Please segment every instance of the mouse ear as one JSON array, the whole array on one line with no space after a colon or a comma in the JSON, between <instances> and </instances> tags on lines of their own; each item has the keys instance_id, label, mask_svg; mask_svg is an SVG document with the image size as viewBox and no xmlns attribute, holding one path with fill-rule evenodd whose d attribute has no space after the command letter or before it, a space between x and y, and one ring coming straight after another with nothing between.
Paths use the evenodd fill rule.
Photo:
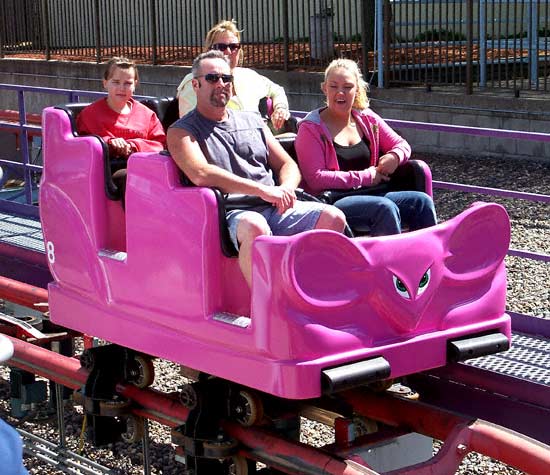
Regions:
<instances>
[{"instance_id":1,"label":"mouse ear","mask_svg":"<svg viewBox=\"0 0 550 475\"><path fill-rule=\"evenodd\" d=\"M509 248L510 238L510 224L508 215L504 207L491 203L474 203L469 209L462 213L453 220L456 224L449 239L447 246L447 257L444 264L456 280L468 280L477 278L494 271L503 261Z\"/></svg>"},{"instance_id":2,"label":"mouse ear","mask_svg":"<svg viewBox=\"0 0 550 475\"><path fill-rule=\"evenodd\" d=\"M353 241L341 234L331 231L319 230L302 234L293 244L289 252L288 262L290 279L298 295L309 304L318 307L326 307L333 308L348 305L357 299L364 292L365 282L364 272L368 266L366 257Z\"/></svg>"}]
</instances>

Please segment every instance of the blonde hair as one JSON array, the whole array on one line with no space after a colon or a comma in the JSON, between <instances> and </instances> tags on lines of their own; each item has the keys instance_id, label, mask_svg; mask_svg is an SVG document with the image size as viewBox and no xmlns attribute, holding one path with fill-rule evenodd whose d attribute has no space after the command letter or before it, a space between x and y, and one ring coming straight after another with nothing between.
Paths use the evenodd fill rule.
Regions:
<instances>
[{"instance_id":1,"label":"blonde hair","mask_svg":"<svg viewBox=\"0 0 550 475\"><path fill-rule=\"evenodd\" d=\"M131 60L125 57L112 57L105 65L104 73L103 75L105 80L108 80L112 77L115 66L122 69L128 69L133 68L135 81L137 83L139 79L138 71L135 63Z\"/></svg>"},{"instance_id":2,"label":"blonde hair","mask_svg":"<svg viewBox=\"0 0 550 475\"><path fill-rule=\"evenodd\" d=\"M205 38L204 47L204 51L209 51L214 43L214 39L219 35L228 32L234 34L237 38L240 44L241 40L241 32L243 31L238 29L236 20L233 19L229 20L223 20L214 25L207 33ZM241 47L239 54L238 64L241 64L243 60L243 51Z\"/></svg>"},{"instance_id":3,"label":"blonde hair","mask_svg":"<svg viewBox=\"0 0 550 475\"><path fill-rule=\"evenodd\" d=\"M334 60L329 64L324 73L324 78L325 82L332 71L338 68L342 68L348 71L355 77L357 88L357 92L354 100L353 107L360 110L366 109L369 105L369 100L367 95L368 89L368 85L364 80L361 72L356 62L349 59L340 58Z\"/></svg>"}]
</instances>

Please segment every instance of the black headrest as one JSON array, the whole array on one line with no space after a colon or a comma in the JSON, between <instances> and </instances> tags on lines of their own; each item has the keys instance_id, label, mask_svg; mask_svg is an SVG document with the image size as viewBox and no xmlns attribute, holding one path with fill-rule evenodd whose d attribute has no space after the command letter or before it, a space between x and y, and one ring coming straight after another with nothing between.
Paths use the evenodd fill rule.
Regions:
<instances>
[{"instance_id":1,"label":"black headrest","mask_svg":"<svg viewBox=\"0 0 550 475\"><path fill-rule=\"evenodd\" d=\"M78 115L86 106L91 105L88 101L87 103L70 103L57 106L54 108L65 110L67 113L71 121L72 130L76 133L77 129L76 128L76 119Z\"/></svg>"},{"instance_id":2,"label":"black headrest","mask_svg":"<svg viewBox=\"0 0 550 475\"><path fill-rule=\"evenodd\" d=\"M160 97L162 98L143 99L141 102L155 112L162 124L164 129L167 130L172 123L179 119L179 110L177 98L171 97Z\"/></svg>"}]
</instances>

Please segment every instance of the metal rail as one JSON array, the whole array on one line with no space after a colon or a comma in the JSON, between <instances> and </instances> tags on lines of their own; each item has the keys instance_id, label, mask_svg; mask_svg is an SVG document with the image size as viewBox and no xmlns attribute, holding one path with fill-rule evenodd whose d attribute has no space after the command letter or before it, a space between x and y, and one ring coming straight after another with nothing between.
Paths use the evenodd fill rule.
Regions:
<instances>
[{"instance_id":1,"label":"metal rail","mask_svg":"<svg viewBox=\"0 0 550 475\"><path fill-rule=\"evenodd\" d=\"M0 129L12 130L18 135L22 160L18 162L0 157L0 164L20 171L25 183L23 192L24 202L17 202L0 199L0 211L11 212L24 216L39 217L33 190L37 187L33 174L41 172L42 166L32 163L29 147L29 133L35 134L41 132L41 126L34 124L29 124L26 103L25 93L44 94L54 97L65 96L67 102L79 102L82 97L95 98L106 96L105 92L29 86L8 84L0 84L0 91L11 91L17 94L18 105L17 120L13 121L14 115L10 114L10 120L0 120ZM150 99L152 96L134 95L138 99ZM58 98L55 103L60 103ZM0 184L2 179L0 175Z\"/></svg>"},{"instance_id":2,"label":"metal rail","mask_svg":"<svg viewBox=\"0 0 550 475\"><path fill-rule=\"evenodd\" d=\"M119 471L108 468L89 459L64 448L59 445L41 437L38 437L24 430L18 428L17 430L23 439L23 449L24 453L40 460L54 467L61 472L73 475L83 474L88 475L120 475Z\"/></svg>"},{"instance_id":3,"label":"metal rail","mask_svg":"<svg viewBox=\"0 0 550 475\"><path fill-rule=\"evenodd\" d=\"M436 457L418 467L395 470L394 474L453 473L468 452L473 451L483 454L534 475L546 475L550 460L550 447L520 434L480 420L476 420L423 403L382 395L359 389L341 393L340 398L351 406L356 414L402 430L412 431L445 441L444 450ZM361 463L361 452L369 447L369 439L360 439L346 446L346 459L336 453L329 453L288 440L269 429L258 427L244 427L233 421L220 421L227 434L240 442L242 454L289 474L341 474L349 475L369 473L373 475L377 473ZM20 340L11 338L15 351L10 364L75 389L81 387L86 381L87 373L74 358L69 358ZM133 411L137 414L158 421L170 427L174 427L186 421L190 411L172 394L168 395L149 389L141 389L125 384L118 384L117 391L122 395L131 399L138 408ZM322 409L325 404L332 405L334 401L319 400L318 404Z\"/></svg>"}]
</instances>

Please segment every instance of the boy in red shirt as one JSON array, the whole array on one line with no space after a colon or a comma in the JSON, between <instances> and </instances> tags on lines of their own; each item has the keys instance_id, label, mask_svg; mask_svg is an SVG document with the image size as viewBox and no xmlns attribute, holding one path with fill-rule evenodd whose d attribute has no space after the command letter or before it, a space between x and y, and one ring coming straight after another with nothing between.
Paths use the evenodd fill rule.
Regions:
<instances>
[{"instance_id":1,"label":"boy in red shirt","mask_svg":"<svg viewBox=\"0 0 550 475\"><path fill-rule=\"evenodd\" d=\"M108 93L108 97L100 99L83 109L77 117L77 129L80 134L92 134L101 136L108 145L111 154L116 157L126 158L133 152L158 152L164 149L166 137L162 126L156 114L150 109L132 98L133 93L138 83L138 72L135 64L126 58L114 57L106 65L103 82L104 87Z\"/></svg>"}]
</instances>

